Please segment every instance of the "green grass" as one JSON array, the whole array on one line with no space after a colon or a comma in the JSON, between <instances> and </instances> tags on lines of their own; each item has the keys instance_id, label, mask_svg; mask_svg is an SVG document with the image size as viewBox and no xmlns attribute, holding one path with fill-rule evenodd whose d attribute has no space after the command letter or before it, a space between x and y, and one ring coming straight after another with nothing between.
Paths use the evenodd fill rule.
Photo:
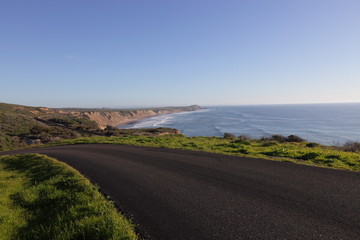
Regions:
<instances>
[{"instance_id":1,"label":"green grass","mask_svg":"<svg viewBox=\"0 0 360 240\"><path fill-rule=\"evenodd\" d=\"M56 160L39 154L27 154L23 155L7 156L0 157L0 240L21 240L50 239L54 240L87 239L97 239L101 240L112 239L137 239L134 229L132 224L117 212L112 202L108 201L89 181L78 172L67 165Z\"/></svg>"},{"instance_id":2,"label":"green grass","mask_svg":"<svg viewBox=\"0 0 360 240\"><path fill-rule=\"evenodd\" d=\"M157 147L170 148L185 149L226 154L238 156L242 156L262 158L281 161L289 161L297 163L342 169L356 171L360 171L360 153L341 151L335 147L319 145L309 147L307 142L289 142L281 143L273 141L265 141L253 139L251 140L229 139L214 137L186 137L182 135L148 136L129 136L120 137L90 137L65 140L48 144L49 145L86 144L87 143L107 143Z\"/></svg>"}]
</instances>

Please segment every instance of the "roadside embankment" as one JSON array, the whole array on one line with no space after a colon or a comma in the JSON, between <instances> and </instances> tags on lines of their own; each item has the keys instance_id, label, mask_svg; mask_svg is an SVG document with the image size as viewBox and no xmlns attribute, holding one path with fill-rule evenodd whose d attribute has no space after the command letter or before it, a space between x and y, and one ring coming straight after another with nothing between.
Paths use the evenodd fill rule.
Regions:
<instances>
[{"instance_id":1,"label":"roadside embankment","mask_svg":"<svg viewBox=\"0 0 360 240\"><path fill-rule=\"evenodd\" d=\"M290 162L309 165L356 171L360 171L360 152L356 151L349 151L346 149L341 149L337 147L305 142L278 142L274 140L266 139L250 139L246 140L239 138L201 137L186 137L179 134L174 135L152 136L134 135L130 135L118 137L92 137L72 139L57 142L49 143L48 146L76 144L89 144L93 143L114 144L120 144L155 147L183 149L224 154L237 156L248 157Z\"/></svg>"},{"instance_id":2,"label":"roadside embankment","mask_svg":"<svg viewBox=\"0 0 360 240\"><path fill-rule=\"evenodd\" d=\"M156 239L187 240L215 239L219 240L238 239L344 239L349 240L357 239L360 234L359 219L360 202L359 173L280 162L271 161L255 158L241 157L185 150L130 146L115 144L79 144L73 145L21 150L12 153L38 152L53 157L70 165L83 173L99 185L103 192L109 195L126 215L131 217L138 226L139 234L149 240ZM140 138L133 138L134 142L147 142L164 146L168 137ZM201 143L201 139L191 142L184 138L180 145L185 144L190 147L196 145L206 147L206 142ZM235 149L224 141L224 150ZM218 140L213 138L215 145L221 144ZM117 138L109 137L108 141ZM172 143L176 146L177 140Z\"/></svg>"},{"instance_id":3,"label":"roadside embankment","mask_svg":"<svg viewBox=\"0 0 360 240\"><path fill-rule=\"evenodd\" d=\"M112 202L108 201L98 190L98 188L93 185L77 171L64 163L40 154L23 154L25 155L1 156L0 159L0 240L17 239L27 240L38 239L66 240L75 239L105 240L109 239L137 239L133 225L124 217L118 213Z\"/></svg>"}]
</instances>

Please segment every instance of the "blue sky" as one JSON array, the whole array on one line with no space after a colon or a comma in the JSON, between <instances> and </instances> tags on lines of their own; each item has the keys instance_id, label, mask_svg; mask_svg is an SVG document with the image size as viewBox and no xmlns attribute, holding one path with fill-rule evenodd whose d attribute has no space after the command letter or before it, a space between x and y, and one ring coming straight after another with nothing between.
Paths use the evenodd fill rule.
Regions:
<instances>
[{"instance_id":1,"label":"blue sky","mask_svg":"<svg viewBox=\"0 0 360 240\"><path fill-rule=\"evenodd\" d=\"M284 1L252 0L245 1L218 0L136 0L91 1L79 0L46 0L22 1L12 0L0 2L0 102L5 102L36 106L63 107L121 107L187 105L193 104L208 105L270 104L336 102L360 102L360 0L312 0Z\"/></svg>"}]
</instances>

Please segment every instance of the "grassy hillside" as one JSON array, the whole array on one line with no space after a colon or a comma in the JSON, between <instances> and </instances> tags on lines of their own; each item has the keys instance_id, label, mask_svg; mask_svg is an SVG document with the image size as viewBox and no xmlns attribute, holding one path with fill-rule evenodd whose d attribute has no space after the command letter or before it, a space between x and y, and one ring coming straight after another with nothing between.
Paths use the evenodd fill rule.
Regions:
<instances>
[{"instance_id":1,"label":"grassy hillside","mask_svg":"<svg viewBox=\"0 0 360 240\"><path fill-rule=\"evenodd\" d=\"M140 136L129 135L121 137L95 137L81 138L57 142L50 145L80 144L89 143L108 143L169 148L185 149L226 154L238 156L254 157L280 161L288 161L302 164L306 164L350 170L356 171L360 171L360 148L351 149L320 145L315 143L311 143L303 141L295 136L286 138L278 135L272 137L260 139L253 139L241 137L225 136L224 138L216 137L186 137L182 135L148 136Z\"/></svg>"},{"instance_id":2,"label":"grassy hillside","mask_svg":"<svg viewBox=\"0 0 360 240\"><path fill-rule=\"evenodd\" d=\"M27 155L6 156L0 157L0 240L18 239L25 240L47 239L60 240L80 239L95 240L137 239L133 226L122 216L118 213L113 204L109 201L84 177L78 172L65 164L48 157L37 154L25 154Z\"/></svg>"},{"instance_id":3,"label":"grassy hillside","mask_svg":"<svg viewBox=\"0 0 360 240\"><path fill-rule=\"evenodd\" d=\"M67 111L58 109L52 109L40 107L28 107L24 106L0 103L0 151L4 151L27 147L35 145L47 143L64 139L71 139L80 137L99 136L119 136L133 134L158 135L170 133L174 133L174 129L166 129L164 128L156 130L143 129L141 130L122 130L109 126L104 129L99 129L98 124L90 119L83 117L69 115ZM73 110L67 110L71 112Z\"/></svg>"},{"instance_id":4,"label":"grassy hillside","mask_svg":"<svg viewBox=\"0 0 360 240\"><path fill-rule=\"evenodd\" d=\"M84 136L86 135L75 129L74 130L60 126L50 125L44 123L36 120L36 117L29 112L21 111L22 112L14 111L2 111L0 114L0 151L10 150L15 148L19 148L26 147L29 145L37 143L45 143L53 141L53 140L66 139Z\"/></svg>"},{"instance_id":5,"label":"grassy hillside","mask_svg":"<svg viewBox=\"0 0 360 240\"><path fill-rule=\"evenodd\" d=\"M31 107L18 105L12 104L0 103L0 112L6 113L21 114L25 115L32 116L36 115L36 112L41 112L42 107Z\"/></svg>"},{"instance_id":6,"label":"grassy hillside","mask_svg":"<svg viewBox=\"0 0 360 240\"><path fill-rule=\"evenodd\" d=\"M51 120L55 118L58 114L56 111L53 111L46 108L38 107L28 107L24 106L0 103L0 151L2 151L26 147L33 144L46 143L56 140L73 138L86 136L87 135L75 128L80 124L74 126L63 124L52 123ZM64 120L71 122L75 122L79 121L76 117L71 117L63 116ZM93 128L94 129L98 127L93 122L87 121L85 125ZM49 118L50 121L43 120ZM43 117L43 119L38 118Z\"/></svg>"}]
</instances>

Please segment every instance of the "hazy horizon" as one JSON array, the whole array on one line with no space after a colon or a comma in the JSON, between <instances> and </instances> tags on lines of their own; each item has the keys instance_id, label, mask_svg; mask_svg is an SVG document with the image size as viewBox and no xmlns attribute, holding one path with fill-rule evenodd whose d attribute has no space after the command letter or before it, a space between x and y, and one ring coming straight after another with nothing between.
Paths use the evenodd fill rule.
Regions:
<instances>
[{"instance_id":1,"label":"hazy horizon","mask_svg":"<svg viewBox=\"0 0 360 240\"><path fill-rule=\"evenodd\" d=\"M126 106L122 106L106 107L108 106L94 107L90 106L88 107L68 106L62 106L56 107L45 105L34 105L24 104L14 103L4 102L0 102L1 103L19 105L27 106L32 107L37 107L58 108L60 109L65 108L72 108L77 109L75 108L94 109L121 109L142 108L151 108L182 107L194 105L197 105L204 108L209 107L223 107L244 106L265 106L270 105L268 106L281 105L323 105L330 104L328 105L335 104L360 104L360 102L325 102L303 103L289 103L267 104L245 104L223 105L218 104L208 105L191 104L187 105L183 104L177 105L148 105Z\"/></svg>"},{"instance_id":2,"label":"hazy horizon","mask_svg":"<svg viewBox=\"0 0 360 240\"><path fill-rule=\"evenodd\" d=\"M360 2L355 0L303 1L267 0L247 1L226 0L170 1L161 0L147 1L113 1L109 2L51 1L41 0L34 2L14 0L0 3L0 27L2 34L0 41L0 72L1 90L0 101L24 105L58 107L106 107L175 106L197 104L202 106L217 105L298 104L336 102L360 102L360 27Z\"/></svg>"}]
</instances>

